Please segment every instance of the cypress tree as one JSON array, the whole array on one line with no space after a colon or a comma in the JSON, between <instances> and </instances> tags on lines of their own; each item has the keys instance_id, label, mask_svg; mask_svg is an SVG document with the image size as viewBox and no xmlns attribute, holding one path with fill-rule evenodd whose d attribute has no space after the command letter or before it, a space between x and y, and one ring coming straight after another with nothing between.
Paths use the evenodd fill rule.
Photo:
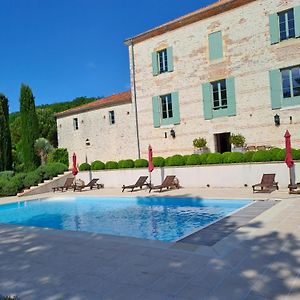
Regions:
<instances>
[{"instance_id":1,"label":"cypress tree","mask_svg":"<svg viewBox=\"0 0 300 300\"><path fill-rule=\"evenodd\" d=\"M35 141L39 136L38 119L36 113L34 98L30 87L22 84L20 94L20 104L21 126L21 151L25 169L28 170L35 168L38 164L39 160L35 152L34 145Z\"/></svg>"},{"instance_id":2,"label":"cypress tree","mask_svg":"<svg viewBox=\"0 0 300 300\"><path fill-rule=\"evenodd\" d=\"M11 170L12 168L12 152L11 137L9 123L9 118L8 99L2 94L0 94L0 171L7 170Z\"/></svg>"}]
</instances>

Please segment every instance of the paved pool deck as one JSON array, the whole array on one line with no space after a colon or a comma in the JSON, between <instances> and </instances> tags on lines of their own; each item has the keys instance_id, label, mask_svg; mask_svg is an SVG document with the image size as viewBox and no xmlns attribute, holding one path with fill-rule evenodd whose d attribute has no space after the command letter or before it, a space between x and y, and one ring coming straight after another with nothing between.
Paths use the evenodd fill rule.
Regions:
<instances>
[{"instance_id":1,"label":"paved pool deck","mask_svg":"<svg viewBox=\"0 0 300 300\"><path fill-rule=\"evenodd\" d=\"M269 194L253 194L249 188L235 189L205 189L183 189L160 193L151 193L150 196L195 196L204 198L245 199L263 200L267 203L276 202L263 212L210 246L193 243L169 243L131 238L79 232L71 232L7 225L0 225L0 295L17 295L21 300L36 299L50 300L61 299L129 300L140 299L166 300L170 299L183 300L233 300L300 299L300 195L288 195L288 191L283 189ZM148 196L147 191L129 192L122 193L117 189L106 189L82 192L81 195L120 196ZM13 198L0 198L0 203L5 203L31 199L36 197ZM75 195L71 193L54 193L55 196ZM42 197L53 196L53 194L46 194Z\"/></svg>"}]
</instances>

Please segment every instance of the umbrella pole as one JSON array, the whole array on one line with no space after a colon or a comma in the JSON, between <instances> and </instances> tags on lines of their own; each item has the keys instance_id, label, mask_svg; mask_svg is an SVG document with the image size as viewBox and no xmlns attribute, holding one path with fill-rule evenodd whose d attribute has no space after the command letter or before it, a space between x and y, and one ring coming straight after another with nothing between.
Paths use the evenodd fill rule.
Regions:
<instances>
[{"instance_id":1,"label":"umbrella pole","mask_svg":"<svg viewBox=\"0 0 300 300\"><path fill-rule=\"evenodd\" d=\"M150 178L149 182L150 188L152 184L151 181L151 172L149 172L149 178Z\"/></svg>"},{"instance_id":2,"label":"umbrella pole","mask_svg":"<svg viewBox=\"0 0 300 300\"><path fill-rule=\"evenodd\" d=\"M289 169L290 177L290 185L295 185L295 165L294 165Z\"/></svg>"}]
</instances>

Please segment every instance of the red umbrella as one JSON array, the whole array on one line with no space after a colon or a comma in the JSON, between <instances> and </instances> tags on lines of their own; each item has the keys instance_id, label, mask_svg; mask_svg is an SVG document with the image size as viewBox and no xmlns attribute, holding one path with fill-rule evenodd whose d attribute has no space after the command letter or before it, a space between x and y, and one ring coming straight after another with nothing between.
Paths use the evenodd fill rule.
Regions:
<instances>
[{"instance_id":1,"label":"red umbrella","mask_svg":"<svg viewBox=\"0 0 300 300\"><path fill-rule=\"evenodd\" d=\"M76 156L76 155L77 154L73 153L72 162L73 160L72 173L75 177L78 173L78 170L76 164L76 159L77 161Z\"/></svg>"},{"instance_id":2,"label":"red umbrella","mask_svg":"<svg viewBox=\"0 0 300 300\"><path fill-rule=\"evenodd\" d=\"M151 145L149 145L148 148L148 168L150 175L150 186L151 184L151 173L154 169L153 158L153 153Z\"/></svg>"},{"instance_id":3,"label":"red umbrella","mask_svg":"<svg viewBox=\"0 0 300 300\"><path fill-rule=\"evenodd\" d=\"M285 138L285 144L286 152L285 163L287 164L288 168L292 168L294 166L294 162L292 158L292 154L291 141L291 136L288 130L287 130L284 136Z\"/></svg>"}]
</instances>

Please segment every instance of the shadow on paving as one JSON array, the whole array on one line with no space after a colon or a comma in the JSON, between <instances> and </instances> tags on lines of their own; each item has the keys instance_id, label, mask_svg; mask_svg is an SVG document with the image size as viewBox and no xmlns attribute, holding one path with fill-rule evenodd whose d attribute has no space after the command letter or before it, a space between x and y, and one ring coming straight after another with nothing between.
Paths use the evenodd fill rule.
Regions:
<instances>
[{"instance_id":1,"label":"shadow on paving","mask_svg":"<svg viewBox=\"0 0 300 300\"><path fill-rule=\"evenodd\" d=\"M104 300L127 299L151 299L155 300L182 299L237 300L276 299L300 299L299 273L300 269L300 240L293 233L280 233L275 230L263 233L262 224L258 222L246 226L248 230L261 230L261 234L250 237L241 232L235 232L231 250L221 255L205 256L193 252L165 248L150 242L143 243L122 238L118 239L101 235L58 231L10 226L0 226L0 295L18 295L21 300L34 299L99 299Z\"/></svg>"}]
</instances>

